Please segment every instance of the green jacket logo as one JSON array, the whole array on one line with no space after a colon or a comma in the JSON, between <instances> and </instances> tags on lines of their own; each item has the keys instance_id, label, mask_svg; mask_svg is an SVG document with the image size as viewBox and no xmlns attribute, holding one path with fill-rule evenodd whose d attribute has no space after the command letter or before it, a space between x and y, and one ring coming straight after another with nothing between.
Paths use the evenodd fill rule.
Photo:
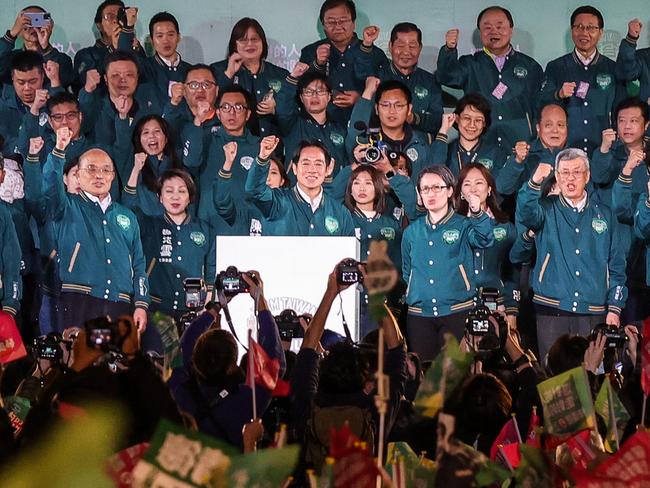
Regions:
<instances>
[{"instance_id":1,"label":"green jacket logo","mask_svg":"<svg viewBox=\"0 0 650 488\"><path fill-rule=\"evenodd\" d=\"M195 231L190 234L190 238L197 246L202 247L205 243L206 239L204 234L201 232Z\"/></svg>"},{"instance_id":2,"label":"green jacket logo","mask_svg":"<svg viewBox=\"0 0 650 488\"><path fill-rule=\"evenodd\" d=\"M607 222L601 219L596 218L592 220L592 228L599 234L601 234L607 231L608 227Z\"/></svg>"},{"instance_id":3,"label":"green jacket logo","mask_svg":"<svg viewBox=\"0 0 650 488\"><path fill-rule=\"evenodd\" d=\"M493 168L494 164L492 159L486 158L480 158L478 161L478 163L482 165L486 168L490 170Z\"/></svg>"},{"instance_id":4,"label":"green jacket logo","mask_svg":"<svg viewBox=\"0 0 650 488\"><path fill-rule=\"evenodd\" d=\"M444 232L442 236L443 240L446 244L452 244L458 240L460 236L460 232L455 229L451 229L453 230L448 230Z\"/></svg>"},{"instance_id":5,"label":"green jacket logo","mask_svg":"<svg viewBox=\"0 0 650 488\"><path fill-rule=\"evenodd\" d=\"M329 216L326 216L325 221L325 227L327 231L331 234L334 234L339 228L339 223L337 219L333 217Z\"/></svg>"},{"instance_id":6,"label":"green jacket logo","mask_svg":"<svg viewBox=\"0 0 650 488\"><path fill-rule=\"evenodd\" d=\"M612 80L611 75L610 75L606 73L599 73L596 78L596 82L600 89L604 90L608 88L612 82Z\"/></svg>"},{"instance_id":7,"label":"green jacket logo","mask_svg":"<svg viewBox=\"0 0 650 488\"><path fill-rule=\"evenodd\" d=\"M495 227L493 230L493 234L496 241L501 241L505 239L506 238L507 232L505 228L501 227Z\"/></svg>"},{"instance_id":8,"label":"green jacket logo","mask_svg":"<svg viewBox=\"0 0 650 488\"><path fill-rule=\"evenodd\" d=\"M118 214L116 217L116 221L119 227L123 229L124 231L128 231L130 229L131 225L131 221L129 217L123 214Z\"/></svg>"},{"instance_id":9,"label":"green jacket logo","mask_svg":"<svg viewBox=\"0 0 650 488\"><path fill-rule=\"evenodd\" d=\"M526 77L528 73L527 69L521 66L518 66L514 67L513 72L515 76L521 79Z\"/></svg>"},{"instance_id":10,"label":"green jacket logo","mask_svg":"<svg viewBox=\"0 0 650 488\"><path fill-rule=\"evenodd\" d=\"M422 99L424 99L429 93L428 89L424 87L417 85L414 88L414 92L417 98Z\"/></svg>"},{"instance_id":11,"label":"green jacket logo","mask_svg":"<svg viewBox=\"0 0 650 488\"><path fill-rule=\"evenodd\" d=\"M333 132L330 135L330 139L335 145L339 146L344 144L344 137L340 134Z\"/></svg>"},{"instance_id":12,"label":"green jacket logo","mask_svg":"<svg viewBox=\"0 0 650 488\"><path fill-rule=\"evenodd\" d=\"M394 240L395 238L395 231L393 228L389 227L383 227L385 228L381 228L380 233L386 240Z\"/></svg>"},{"instance_id":13,"label":"green jacket logo","mask_svg":"<svg viewBox=\"0 0 650 488\"><path fill-rule=\"evenodd\" d=\"M281 90L281 81L279 80L269 80L268 84L271 89L273 89L274 92L277 93Z\"/></svg>"}]
</instances>

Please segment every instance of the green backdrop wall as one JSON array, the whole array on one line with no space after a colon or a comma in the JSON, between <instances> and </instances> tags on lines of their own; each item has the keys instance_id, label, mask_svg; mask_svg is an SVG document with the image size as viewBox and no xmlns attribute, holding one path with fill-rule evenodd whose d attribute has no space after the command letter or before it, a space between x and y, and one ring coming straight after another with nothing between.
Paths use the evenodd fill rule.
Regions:
<instances>
[{"instance_id":1,"label":"green backdrop wall","mask_svg":"<svg viewBox=\"0 0 650 488\"><path fill-rule=\"evenodd\" d=\"M147 33L148 20L156 12L166 10L174 14L180 22L183 39L180 48L183 58L191 62L213 62L223 58L232 25L242 16L256 17L264 26L270 45L269 60L290 69L298 58L301 47L320 37L318 17L321 0L141 0L134 4L140 9L137 27L138 37L143 41ZM449 28L457 27L461 29L459 48L461 53L471 52L479 46L478 34L475 27L476 14L491 3L474 0L441 1L435 0L357 0L357 31L361 32L364 26L374 24L381 27L379 45L386 50L391 26L400 21L416 22L424 32L424 49L420 66L426 69L433 69L439 48L444 41L444 34ZM511 10L515 20L514 44L516 48L536 58L543 67L550 60L568 51L572 46L568 27L571 11L585 2L562 0L509 0L500 3ZM94 42L92 17L99 2L83 0L40 0L39 4L52 13L55 23L52 41L58 48L72 56L77 50ZM619 42L626 32L628 20L638 16L646 25L649 19L648 0L600 0L591 3L603 12L605 19L605 30L600 47L601 51L612 58L616 56ZM29 3L21 1L0 0L0 30L4 31L12 25L17 11ZM641 36L640 46L648 46L650 28L646 27Z\"/></svg>"}]
</instances>

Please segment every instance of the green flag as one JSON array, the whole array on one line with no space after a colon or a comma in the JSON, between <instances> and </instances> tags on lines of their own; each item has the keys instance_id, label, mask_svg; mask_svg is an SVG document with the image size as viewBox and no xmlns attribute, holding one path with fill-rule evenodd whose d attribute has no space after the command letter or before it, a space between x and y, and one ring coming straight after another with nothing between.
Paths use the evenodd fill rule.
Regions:
<instances>
[{"instance_id":1,"label":"green flag","mask_svg":"<svg viewBox=\"0 0 650 488\"><path fill-rule=\"evenodd\" d=\"M298 445L293 445L282 448L276 449L267 449L244 455L233 457L230 470L228 486L232 488L248 488L279 487L292 472L297 461L300 449Z\"/></svg>"},{"instance_id":2,"label":"green flag","mask_svg":"<svg viewBox=\"0 0 650 488\"><path fill-rule=\"evenodd\" d=\"M538 384L537 387L543 407L544 417L544 426L547 433L556 437L567 436L584 429L593 429L595 425L594 405L592 400L587 376L583 367L577 367Z\"/></svg>"},{"instance_id":3,"label":"green flag","mask_svg":"<svg viewBox=\"0 0 650 488\"><path fill-rule=\"evenodd\" d=\"M416 396L415 405L426 417L434 417L441 409L444 402L462 382L469 372L473 359L473 354L461 351L457 340L450 334L445 334L445 345L443 349L434 360L421 384Z\"/></svg>"},{"instance_id":4,"label":"green flag","mask_svg":"<svg viewBox=\"0 0 650 488\"><path fill-rule=\"evenodd\" d=\"M620 400L616 392L612 391L611 383L607 375L597 395L594 406L597 414L602 418L606 425L607 429L607 435L604 442L606 450L611 453L616 452L619 448L617 440L624 430L630 418L629 414ZM614 429L618 428L618 436ZM609 401L611 395L612 406ZM615 423L614 421L613 416L615 417Z\"/></svg>"},{"instance_id":5,"label":"green flag","mask_svg":"<svg viewBox=\"0 0 650 488\"><path fill-rule=\"evenodd\" d=\"M164 364L165 378L168 378L172 369L182 365L182 357L180 347L180 341L177 327L173 318L158 311L153 314L153 322L161 337L164 348Z\"/></svg>"}]
</instances>

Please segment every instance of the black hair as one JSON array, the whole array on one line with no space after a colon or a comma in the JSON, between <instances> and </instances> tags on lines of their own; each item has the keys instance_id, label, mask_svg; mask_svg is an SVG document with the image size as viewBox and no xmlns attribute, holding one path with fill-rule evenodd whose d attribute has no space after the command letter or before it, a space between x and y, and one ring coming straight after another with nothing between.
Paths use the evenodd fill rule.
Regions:
<instances>
[{"instance_id":1,"label":"black hair","mask_svg":"<svg viewBox=\"0 0 650 488\"><path fill-rule=\"evenodd\" d=\"M160 177L158 185L159 183L158 195L161 196L162 188L165 182L170 179L176 177L180 178L185 184L187 188L189 196L190 203L193 203L195 201L196 193L196 186L192 177L188 172L182 169L178 168L174 168L166 170Z\"/></svg>"},{"instance_id":2,"label":"black hair","mask_svg":"<svg viewBox=\"0 0 650 488\"><path fill-rule=\"evenodd\" d=\"M156 23L163 22L171 22L174 26L176 32L180 34L179 25L177 20L174 15L168 12L164 11L163 12L159 12L154 15L151 19L149 23L149 31L150 37L153 37L153 29Z\"/></svg>"},{"instance_id":3,"label":"black hair","mask_svg":"<svg viewBox=\"0 0 650 488\"><path fill-rule=\"evenodd\" d=\"M25 72L30 71L35 68L38 69L41 74L44 74L43 64L45 63L43 56L37 52L29 50L17 50L11 57L11 72L16 71Z\"/></svg>"},{"instance_id":4,"label":"black hair","mask_svg":"<svg viewBox=\"0 0 650 488\"><path fill-rule=\"evenodd\" d=\"M242 94L245 99L245 102L249 110L253 112L256 105L253 100L252 94L240 85L229 85L220 90L217 96L215 103L217 107L221 104L221 101L224 95L231 93L237 93Z\"/></svg>"},{"instance_id":5,"label":"black hair","mask_svg":"<svg viewBox=\"0 0 650 488\"><path fill-rule=\"evenodd\" d=\"M301 107L306 110L300 98L300 96L305 88L307 88L312 82L317 81L321 82L331 94L332 88L327 76L325 74L315 71L309 71L300 77L297 84L296 97L297 104Z\"/></svg>"},{"instance_id":6,"label":"black hair","mask_svg":"<svg viewBox=\"0 0 650 488\"><path fill-rule=\"evenodd\" d=\"M68 160L67 159L63 169L63 174L66 175L75 167L79 165L79 158L78 156Z\"/></svg>"},{"instance_id":7,"label":"black hair","mask_svg":"<svg viewBox=\"0 0 650 488\"><path fill-rule=\"evenodd\" d=\"M382 214L384 211L386 206L385 195L386 191L384 185L384 174L372 165L359 165L350 175L346 187L344 201L345 206L353 213L357 205L352 195L352 186L354 181L360 174L364 172L368 173L372 181L375 192L375 195L373 203L373 210L378 214Z\"/></svg>"},{"instance_id":8,"label":"black hair","mask_svg":"<svg viewBox=\"0 0 650 488\"><path fill-rule=\"evenodd\" d=\"M94 19L94 24L101 24L103 16L103 12L106 7L111 6L117 6L121 8L125 8L123 1L119 0L104 0L97 8Z\"/></svg>"},{"instance_id":9,"label":"black hair","mask_svg":"<svg viewBox=\"0 0 650 488\"><path fill-rule=\"evenodd\" d=\"M185 77L185 80L187 80L189 74L194 71L201 70L206 70L210 72L216 84L216 77L212 69L209 65L202 63L198 63L193 65L192 65L187 69Z\"/></svg>"},{"instance_id":10,"label":"black hair","mask_svg":"<svg viewBox=\"0 0 650 488\"><path fill-rule=\"evenodd\" d=\"M329 151L325 145L321 141L314 139L307 140L302 140L298 145L295 151L291 161L292 164L297 165L301 154L304 149L311 147L315 147L321 150L324 154L325 159L326 167L329 167L331 160L331 155Z\"/></svg>"},{"instance_id":11,"label":"black hair","mask_svg":"<svg viewBox=\"0 0 650 488\"><path fill-rule=\"evenodd\" d=\"M29 9L36 9L40 11L41 12L45 13L47 12L43 7L36 5L30 5L25 7L20 11L23 12L24 12Z\"/></svg>"},{"instance_id":12,"label":"black hair","mask_svg":"<svg viewBox=\"0 0 650 488\"><path fill-rule=\"evenodd\" d=\"M216 386L223 384L230 372L236 365L238 350L234 337L229 332L219 329L209 329L198 338L194 346L192 353L192 370L201 381L209 385Z\"/></svg>"},{"instance_id":13,"label":"black hair","mask_svg":"<svg viewBox=\"0 0 650 488\"><path fill-rule=\"evenodd\" d=\"M369 355L364 348L360 348L348 341L341 341L329 347L328 354L320 361L318 391L328 395L357 393L362 391L366 383L371 377L371 368Z\"/></svg>"},{"instance_id":14,"label":"black hair","mask_svg":"<svg viewBox=\"0 0 650 488\"><path fill-rule=\"evenodd\" d=\"M391 31L390 38L390 43L394 43L399 33L405 33L416 32L419 45L422 46L422 31L418 28L416 24L409 22L401 22L396 24Z\"/></svg>"},{"instance_id":15,"label":"black hair","mask_svg":"<svg viewBox=\"0 0 650 488\"><path fill-rule=\"evenodd\" d=\"M637 97L630 97L623 100L616 106L615 113L615 120L617 120L619 112L625 109L634 108L638 108L641 110L642 116L645 122L648 122L650 119L650 110L647 103L641 100Z\"/></svg>"},{"instance_id":16,"label":"black hair","mask_svg":"<svg viewBox=\"0 0 650 488\"><path fill-rule=\"evenodd\" d=\"M47 109L47 113L50 114L55 106L66 103L74 104L78 111L79 106L77 98L73 95L67 92L60 92L51 96L48 100L46 105Z\"/></svg>"},{"instance_id":17,"label":"black hair","mask_svg":"<svg viewBox=\"0 0 650 488\"><path fill-rule=\"evenodd\" d=\"M283 182L280 186L280 188L290 188L291 184L288 174L283 162L277 156L273 155L270 159L275 163L277 167Z\"/></svg>"},{"instance_id":18,"label":"black hair","mask_svg":"<svg viewBox=\"0 0 650 488\"><path fill-rule=\"evenodd\" d=\"M228 57L232 54L237 51L236 42L246 36L248 29L254 29L259 36L262 42L263 48L261 56L261 59L265 59L268 54L268 42L263 28L259 22L256 19L248 17L244 17L235 24L232 29L228 45L227 52Z\"/></svg>"},{"instance_id":19,"label":"black hair","mask_svg":"<svg viewBox=\"0 0 650 488\"><path fill-rule=\"evenodd\" d=\"M326 0L322 5L319 14L319 18L322 25L324 22L324 16L326 12L331 9L336 7L343 6L347 8L350 12L353 23L356 19L356 6L352 0Z\"/></svg>"},{"instance_id":20,"label":"black hair","mask_svg":"<svg viewBox=\"0 0 650 488\"><path fill-rule=\"evenodd\" d=\"M481 112L485 120L485 124L481 135L485 134L491 125L491 108L490 104L485 97L478 93L468 93L459 100L454 111L455 114L459 116L466 107L470 106Z\"/></svg>"},{"instance_id":21,"label":"black hair","mask_svg":"<svg viewBox=\"0 0 650 488\"><path fill-rule=\"evenodd\" d=\"M462 168L457 178L457 182L454 193L455 207L457 212L463 216L467 216L469 212L469 204L462 196L462 185L469 172L474 169L479 171L486 181L487 185L491 188L491 192L486 201L487 206L494 216L496 222L501 223L509 222L509 215L499 207L495 178L485 166L479 163L469 163Z\"/></svg>"},{"instance_id":22,"label":"black hair","mask_svg":"<svg viewBox=\"0 0 650 488\"><path fill-rule=\"evenodd\" d=\"M152 114L139 119L132 132L132 142L134 153L145 152L140 141L140 136L145 124L151 121L157 121L168 142L163 149L163 154L169 158L171 162L172 168L182 168L183 166L174 149L173 130L168 122L158 114ZM154 172L147 160L142 170L142 181L146 188L155 193L158 193L160 189L160 183L157 176Z\"/></svg>"},{"instance_id":23,"label":"black hair","mask_svg":"<svg viewBox=\"0 0 650 488\"><path fill-rule=\"evenodd\" d=\"M515 27L513 19L511 12L507 9L503 7L499 6L491 6L482 10L479 14L477 18L477 29L481 30L480 29L480 22L483 16L487 13L491 11L499 11L503 13L506 17L508 21L511 28Z\"/></svg>"},{"instance_id":24,"label":"black hair","mask_svg":"<svg viewBox=\"0 0 650 488\"><path fill-rule=\"evenodd\" d=\"M593 6L585 5L586 6L581 6L575 9L572 14L570 20L570 26L573 27L575 20L578 15L585 14L596 16L598 20L599 29L604 29L604 19L601 12Z\"/></svg>"},{"instance_id":25,"label":"black hair","mask_svg":"<svg viewBox=\"0 0 650 488\"><path fill-rule=\"evenodd\" d=\"M432 174L440 177L448 188L454 189L456 182L454 175L448 167L441 165L435 164L423 169L418 176L416 186L417 193L419 194L420 190L420 184L423 177L427 174ZM453 193L448 199L448 204L449 208L453 208L454 204Z\"/></svg>"},{"instance_id":26,"label":"black hair","mask_svg":"<svg viewBox=\"0 0 650 488\"><path fill-rule=\"evenodd\" d=\"M399 90L403 92L408 104L412 104L412 95L410 89L405 84L400 81L396 80L385 80L380 83L375 94L375 104L378 104L384 92L392 90Z\"/></svg>"},{"instance_id":27,"label":"black hair","mask_svg":"<svg viewBox=\"0 0 650 488\"><path fill-rule=\"evenodd\" d=\"M579 366L583 363L585 352L589 346L589 342L587 338L581 336L566 334L562 334L553 344L548 352L547 367L551 375L557 375Z\"/></svg>"},{"instance_id":28,"label":"black hair","mask_svg":"<svg viewBox=\"0 0 650 488\"><path fill-rule=\"evenodd\" d=\"M128 51L116 50L106 56L104 64L104 72L107 73L108 72L108 68L111 63L122 61L130 61L135 65L138 76L140 72L137 60L136 61L135 55Z\"/></svg>"}]
</instances>

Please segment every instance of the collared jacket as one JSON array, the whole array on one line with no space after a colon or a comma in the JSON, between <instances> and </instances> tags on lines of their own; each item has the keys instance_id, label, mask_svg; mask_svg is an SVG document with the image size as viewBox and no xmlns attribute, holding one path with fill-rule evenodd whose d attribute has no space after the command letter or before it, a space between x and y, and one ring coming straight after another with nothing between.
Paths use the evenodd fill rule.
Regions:
<instances>
[{"instance_id":1,"label":"collared jacket","mask_svg":"<svg viewBox=\"0 0 650 488\"><path fill-rule=\"evenodd\" d=\"M140 236L140 229L135 214L130 210L117 203L111 203L105 213L83 193L76 195L67 194L63 182L63 170L65 155L55 149L48 157L43 172L44 190L47 200L48 217L56 223L56 235L62 291L86 294L100 299L133 303L136 308L147 309L149 301L149 286Z\"/></svg>"},{"instance_id":2,"label":"collared jacket","mask_svg":"<svg viewBox=\"0 0 650 488\"><path fill-rule=\"evenodd\" d=\"M650 99L650 48L637 49L637 40L627 36L620 42L618 54L616 61L616 75L624 82L632 82L638 79L639 85L639 98L644 101Z\"/></svg>"},{"instance_id":3,"label":"collared jacket","mask_svg":"<svg viewBox=\"0 0 650 488\"><path fill-rule=\"evenodd\" d=\"M634 215L634 230L637 237L643 241L645 248L645 275L646 277L645 284L650 286L650 259L650 252L648 252L648 247L650 244L650 201L647 192L639 198Z\"/></svg>"},{"instance_id":4,"label":"collared jacket","mask_svg":"<svg viewBox=\"0 0 650 488\"><path fill-rule=\"evenodd\" d=\"M282 81L289 75L288 71L265 60L261 60L259 71L254 74L242 64L240 68L230 80L225 74L228 64L228 58L210 65L216 80L219 87L226 87L232 85L239 85L248 91L252 96L256 103L260 103L267 94L271 94L277 98L284 88ZM277 117L277 113L274 115L264 115L258 117L260 126L260 135L263 137L278 134ZM254 107L250 108L254 111Z\"/></svg>"},{"instance_id":5,"label":"collared jacket","mask_svg":"<svg viewBox=\"0 0 650 488\"><path fill-rule=\"evenodd\" d=\"M545 306L579 314L603 314L607 312L620 313L627 299L625 250L621 246L618 221L608 206L593 201L588 196L584 209L580 211L570 205L562 195L542 198L540 185L530 181L521 190L518 196L517 223L534 231L537 251L537 258L532 274L533 302Z\"/></svg>"},{"instance_id":6,"label":"collared jacket","mask_svg":"<svg viewBox=\"0 0 650 488\"><path fill-rule=\"evenodd\" d=\"M273 231L275 235L314 236L354 236L354 224L347 208L323 191L321 202L316 211L312 211L311 205L300 195L297 185L289 189L283 188L271 189L266 184L270 164L269 160L262 161L257 158L249 172L246 182L246 190L251 196L255 204L261 211L265 218L274 223Z\"/></svg>"},{"instance_id":7,"label":"collared jacket","mask_svg":"<svg viewBox=\"0 0 650 488\"><path fill-rule=\"evenodd\" d=\"M612 127L612 115L617 98L616 62L596 51L594 58L588 65L584 65L574 51L549 62L546 68L541 94L540 109L547 104L557 104L565 108L568 114L568 137L567 146L579 148L591 155L592 151L600 144L603 130ZM573 96L563 99L558 96L564 82L575 82L576 86Z\"/></svg>"},{"instance_id":8,"label":"collared jacket","mask_svg":"<svg viewBox=\"0 0 650 488\"><path fill-rule=\"evenodd\" d=\"M535 136L534 126L537 115L536 111L543 74L541 66L532 58L520 52L513 50L509 54L501 71L499 71L492 57L484 50L477 51L475 54L458 57L457 49L449 49L443 44L438 56L436 77L441 84L454 88L462 89L466 93L477 92L484 96L490 103L492 110L492 124L486 136L491 140L496 142L506 150L510 150L516 142L532 140Z\"/></svg>"},{"instance_id":9,"label":"collared jacket","mask_svg":"<svg viewBox=\"0 0 650 488\"><path fill-rule=\"evenodd\" d=\"M457 178L463 167L471 163L476 163L484 165L496 179L508 156L506 152L496 144L489 141L485 138L480 138L478 143L468 151L460 146L460 139L455 139L449 142L446 134L438 134L435 139L432 145L433 159L434 164L446 165Z\"/></svg>"},{"instance_id":10,"label":"collared jacket","mask_svg":"<svg viewBox=\"0 0 650 488\"><path fill-rule=\"evenodd\" d=\"M367 76L378 69L387 59L383 51L376 46L365 47L355 33L350 43L342 53L327 39L322 39L306 46L301 51L299 61L309 65L310 69L325 74L328 78L332 91L348 91L352 90L362 93ZM338 108L331 102L328 108L328 120L345 123L350 119L351 108ZM316 52L319 46L326 43L330 43L330 54L327 63L323 66L316 64Z\"/></svg>"},{"instance_id":11,"label":"collared jacket","mask_svg":"<svg viewBox=\"0 0 650 488\"><path fill-rule=\"evenodd\" d=\"M2 310L15 317L20 307L20 301L22 297L22 280L20 275L21 259L21 251L13 220L7 204L0 202L0 303Z\"/></svg>"},{"instance_id":12,"label":"collared jacket","mask_svg":"<svg viewBox=\"0 0 650 488\"><path fill-rule=\"evenodd\" d=\"M511 195L516 194L519 190L532 176L540 163L546 163L555 166L555 157L563 148L557 149L553 149L545 147L539 138L533 141L526 159L522 163L517 162L513 154L508 156L496 179L498 193L502 195Z\"/></svg>"},{"instance_id":13,"label":"collared jacket","mask_svg":"<svg viewBox=\"0 0 650 488\"><path fill-rule=\"evenodd\" d=\"M150 291L152 306L172 314L187 311L183 283L186 278L204 278L208 291L212 291L216 277L216 262L215 235L208 223L190 216L180 225L173 222L167 214L159 216L146 216L140 212L136 212L140 226L140 235L147 265L147 273L151 286Z\"/></svg>"},{"instance_id":14,"label":"collared jacket","mask_svg":"<svg viewBox=\"0 0 650 488\"><path fill-rule=\"evenodd\" d=\"M97 39L94 45L80 49L74 56L74 68L75 78L73 84L74 93L78 93L81 88L85 85L87 72L94 69L98 71L100 75L105 75L105 58L116 50L111 45L107 45L102 39ZM105 90L105 84L102 78L99 89Z\"/></svg>"},{"instance_id":15,"label":"collared jacket","mask_svg":"<svg viewBox=\"0 0 650 488\"><path fill-rule=\"evenodd\" d=\"M473 307L476 283L472 271L474 264L473 254L475 249L491 247L494 243L493 222L484 211L475 216L467 217L458 214L450 208L447 214L441 221L434 224L430 220L428 214L412 222L404 232L402 240L402 275L408 286L406 299L409 314L427 317L442 317L468 309Z\"/></svg>"}]
</instances>

